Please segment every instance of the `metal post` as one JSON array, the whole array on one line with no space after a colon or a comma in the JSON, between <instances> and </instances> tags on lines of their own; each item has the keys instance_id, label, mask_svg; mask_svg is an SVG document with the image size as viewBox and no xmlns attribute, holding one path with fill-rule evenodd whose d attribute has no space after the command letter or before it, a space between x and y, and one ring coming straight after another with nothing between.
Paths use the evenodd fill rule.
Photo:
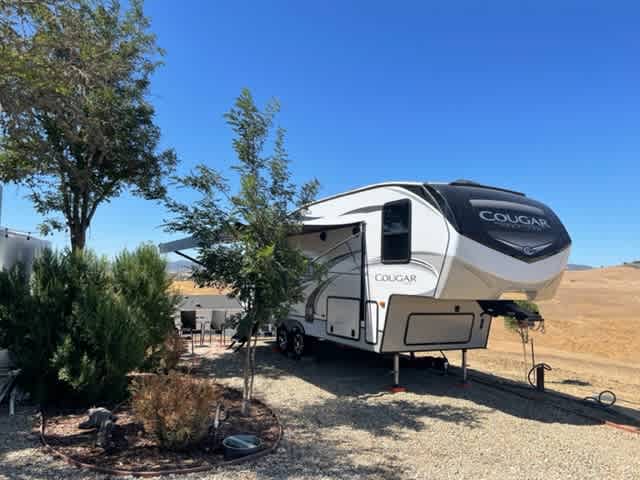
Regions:
<instances>
[{"instance_id":1,"label":"metal post","mask_svg":"<svg viewBox=\"0 0 640 480\"><path fill-rule=\"evenodd\" d=\"M17 391L17 387L14 385L9 398L9 415L14 417L15 413L15 404Z\"/></svg>"},{"instance_id":2,"label":"metal post","mask_svg":"<svg viewBox=\"0 0 640 480\"><path fill-rule=\"evenodd\" d=\"M541 364L536 367L536 390L544 392L545 390L545 375L544 373L545 369L543 364Z\"/></svg>"},{"instance_id":3,"label":"metal post","mask_svg":"<svg viewBox=\"0 0 640 480\"><path fill-rule=\"evenodd\" d=\"M395 353L394 356L394 387L398 387L399 385L399 373L400 368L399 363L399 353Z\"/></svg>"},{"instance_id":4,"label":"metal post","mask_svg":"<svg viewBox=\"0 0 640 480\"><path fill-rule=\"evenodd\" d=\"M463 382L466 383L467 381L467 350L463 348L462 353L462 362L463 378Z\"/></svg>"}]
</instances>

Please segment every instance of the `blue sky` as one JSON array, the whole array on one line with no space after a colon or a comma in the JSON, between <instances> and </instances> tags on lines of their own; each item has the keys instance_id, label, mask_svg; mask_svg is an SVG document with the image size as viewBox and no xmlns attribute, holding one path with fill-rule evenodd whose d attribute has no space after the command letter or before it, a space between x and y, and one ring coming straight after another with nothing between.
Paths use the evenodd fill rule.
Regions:
<instances>
[{"instance_id":1,"label":"blue sky","mask_svg":"<svg viewBox=\"0 0 640 480\"><path fill-rule=\"evenodd\" d=\"M519 190L550 205L565 223L574 241L571 262L604 265L640 258L640 162L640 4L615 2L467 2L360 2L148 1L146 9L161 46L167 51L166 64L155 76L151 95L163 133L163 145L176 148L183 172L201 161L225 171L233 161L229 131L222 118L243 86L251 88L260 103L275 95L283 106L278 122L288 130L288 147L298 181L317 176L322 185L321 196L375 182L389 180L450 180L466 178ZM108 255L144 241L162 241L172 237L160 229L165 213L162 206L126 195L99 209L89 234L89 246ZM22 189L6 186L2 224L18 229L32 231L39 221ZM67 244L64 235L52 238L57 247Z\"/></svg>"}]
</instances>

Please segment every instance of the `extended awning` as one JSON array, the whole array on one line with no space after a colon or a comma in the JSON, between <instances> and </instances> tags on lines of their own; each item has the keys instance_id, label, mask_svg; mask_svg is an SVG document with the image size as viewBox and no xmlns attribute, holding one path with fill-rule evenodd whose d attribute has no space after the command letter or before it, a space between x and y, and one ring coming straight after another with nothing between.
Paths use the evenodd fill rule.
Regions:
<instances>
[{"instance_id":1,"label":"extended awning","mask_svg":"<svg viewBox=\"0 0 640 480\"><path fill-rule=\"evenodd\" d=\"M160 253L174 253L182 250L186 250L194 248L198 248L199 244L196 238L192 236L169 242L164 243L160 243L158 246Z\"/></svg>"}]
</instances>

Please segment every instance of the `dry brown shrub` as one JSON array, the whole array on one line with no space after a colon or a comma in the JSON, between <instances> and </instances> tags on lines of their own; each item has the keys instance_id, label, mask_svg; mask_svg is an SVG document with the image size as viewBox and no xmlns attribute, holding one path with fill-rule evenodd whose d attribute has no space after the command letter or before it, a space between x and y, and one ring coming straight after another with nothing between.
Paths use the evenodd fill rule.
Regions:
<instances>
[{"instance_id":1,"label":"dry brown shrub","mask_svg":"<svg viewBox=\"0 0 640 480\"><path fill-rule=\"evenodd\" d=\"M168 335L162 345L160 352L159 366L166 372L176 369L179 364L182 355L186 353L187 349L183 338L178 334L180 333L174 331Z\"/></svg>"},{"instance_id":2,"label":"dry brown shrub","mask_svg":"<svg viewBox=\"0 0 640 480\"><path fill-rule=\"evenodd\" d=\"M134 414L138 421L142 423L146 432L155 437L161 447L174 450L182 450L199 443L207 437L215 411L217 402L221 400L221 395L217 388L209 381L172 372L167 375L157 375L145 377L135 382L132 387L132 406Z\"/></svg>"}]
</instances>

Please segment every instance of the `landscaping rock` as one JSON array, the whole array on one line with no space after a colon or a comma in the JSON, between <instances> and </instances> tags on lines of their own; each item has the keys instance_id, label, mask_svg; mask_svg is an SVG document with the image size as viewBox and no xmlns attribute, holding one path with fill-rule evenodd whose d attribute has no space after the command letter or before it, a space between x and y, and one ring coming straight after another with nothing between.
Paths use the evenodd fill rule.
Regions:
<instances>
[{"instance_id":1,"label":"landscaping rock","mask_svg":"<svg viewBox=\"0 0 640 480\"><path fill-rule=\"evenodd\" d=\"M100 428L103 423L108 420L114 422L118 419L112 413L112 412L105 408L100 407L98 408L93 408L88 410L88 420L85 421L79 424L79 428L87 430L93 429Z\"/></svg>"},{"instance_id":2,"label":"landscaping rock","mask_svg":"<svg viewBox=\"0 0 640 480\"><path fill-rule=\"evenodd\" d=\"M96 446L106 450L110 448L113 444L112 440L112 436L114 427L114 422L110 419L105 419L101 424L98 431L96 441Z\"/></svg>"}]
</instances>

